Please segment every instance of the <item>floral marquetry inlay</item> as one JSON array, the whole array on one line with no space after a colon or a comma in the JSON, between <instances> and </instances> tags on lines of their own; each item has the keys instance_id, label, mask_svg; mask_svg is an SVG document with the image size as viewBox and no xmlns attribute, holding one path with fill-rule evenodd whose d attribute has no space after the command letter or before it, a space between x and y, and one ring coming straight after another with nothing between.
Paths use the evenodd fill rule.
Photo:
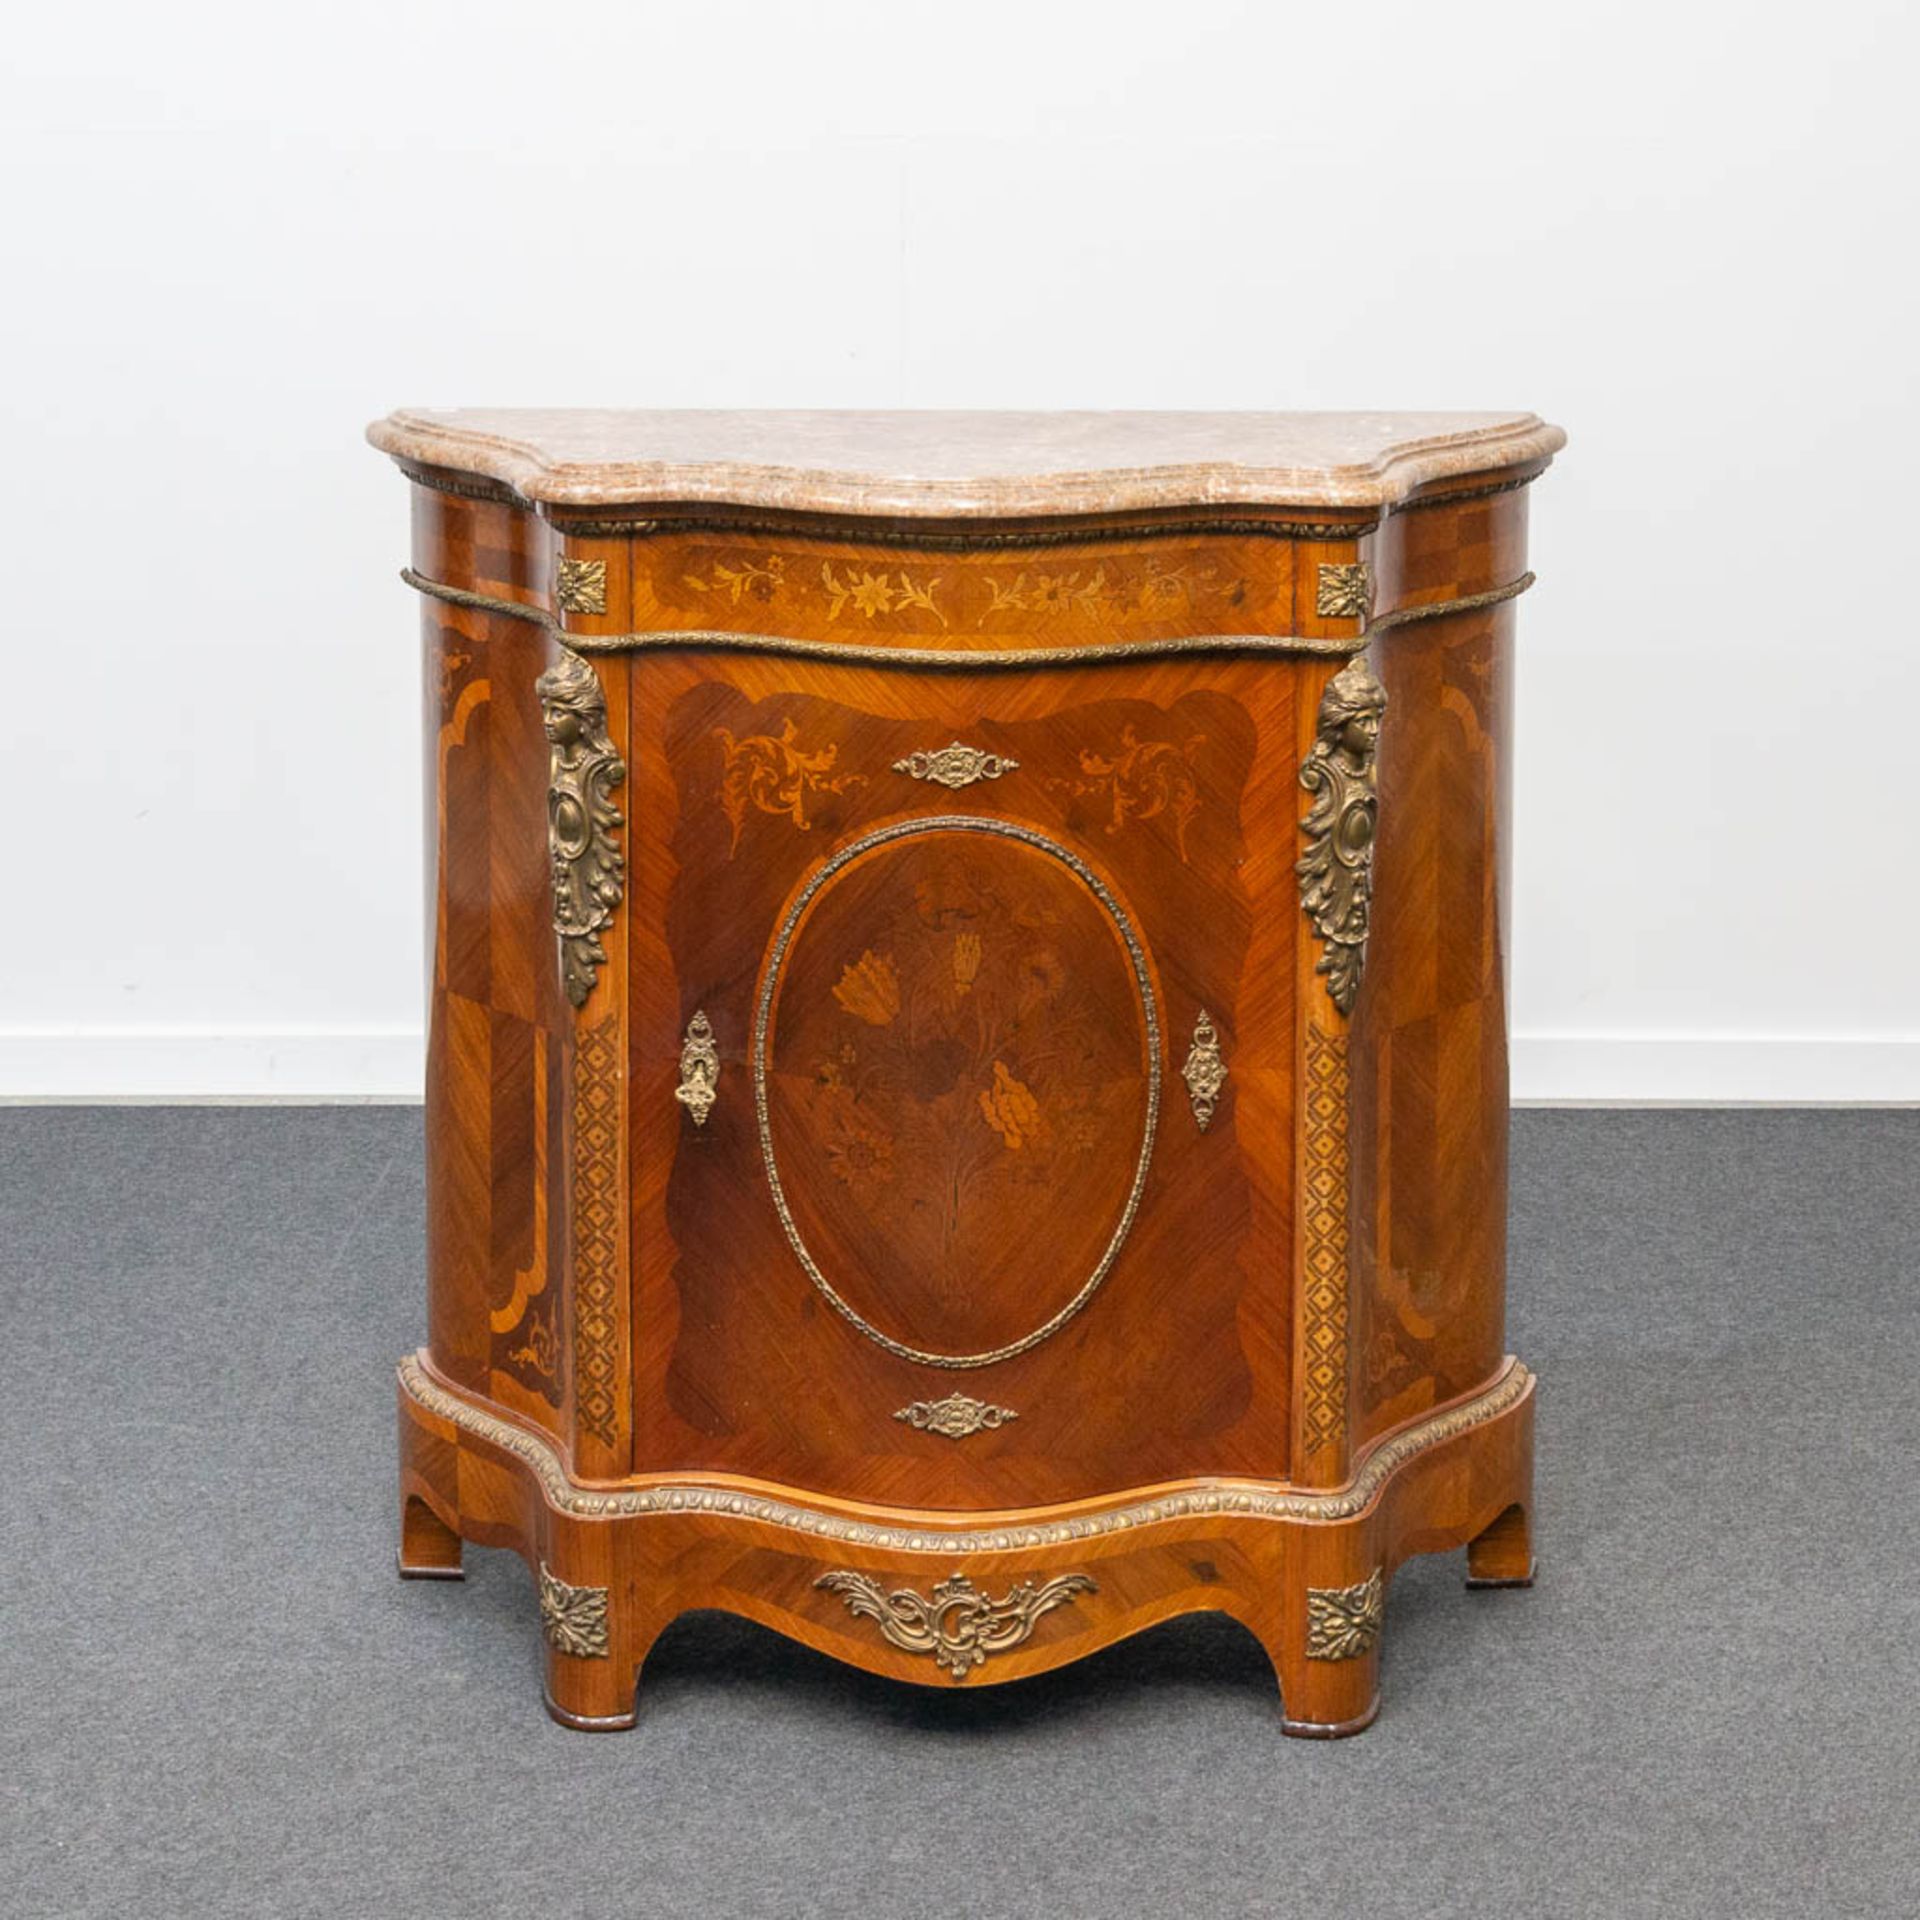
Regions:
<instances>
[{"instance_id":1,"label":"floral marquetry inlay","mask_svg":"<svg viewBox=\"0 0 1920 1920\"><path fill-rule=\"evenodd\" d=\"M757 561L744 557L728 562L716 559L708 568L706 579L691 573L683 575L684 584L699 594L719 596L736 607L749 598L763 603L772 601L785 583L786 558L778 554L767 554Z\"/></svg>"},{"instance_id":2,"label":"floral marquetry inlay","mask_svg":"<svg viewBox=\"0 0 1920 1920\"><path fill-rule=\"evenodd\" d=\"M980 621L1008 613L1047 614L1076 611L1119 622L1165 617L1182 611L1235 606L1246 596L1246 581L1224 574L1216 566L1172 567L1153 560L1132 564L1117 560L1097 566L1021 570L1009 578L986 576L984 583L990 597Z\"/></svg>"},{"instance_id":3,"label":"floral marquetry inlay","mask_svg":"<svg viewBox=\"0 0 1920 1920\"><path fill-rule=\"evenodd\" d=\"M789 1244L820 1295L870 1341L921 1366L984 1367L1042 1342L1086 1304L1118 1257L1138 1207L1157 1125L1162 1054L1151 976L1132 922L1101 880L1069 850L1021 826L976 815L931 815L883 826L839 849L794 896L770 949L757 1002L751 1060L763 1167ZM876 1301L869 1273L896 1275L888 1298Z\"/></svg>"},{"instance_id":4,"label":"floral marquetry inlay","mask_svg":"<svg viewBox=\"0 0 1920 1920\"><path fill-rule=\"evenodd\" d=\"M1244 630L1256 610L1280 608L1287 574L1281 562L1264 569L1264 547L1244 570L1231 561L1046 548L1033 561L991 552L828 552L701 544L681 548L649 575L642 555L641 596L690 615L689 625L722 626L738 620L795 630L811 620L826 622L852 636L885 633L923 636L990 633L1010 628L1036 632L1167 628L1184 632Z\"/></svg>"},{"instance_id":5,"label":"floral marquetry inlay","mask_svg":"<svg viewBox=\"0 0 1920 1920\"><path fill-rule=\"evenodd\" d=\"M917 583L907 571L878 571L848 565L841 576L830 563L822 563L821 584L828 598L828 618L839 619L844 610L853 610L870 621L877 615L915 608L934 614L944 627L947 619L934 598L940 582L936 576Z\"/></svg>"},{"instance_id":6,"label":"floral marquetry inlay","mask_svg":"<svg viewBox=\"0 0 1920 1920\"><path fill-rule=\"evenodd\" d=\"M882 1027L890 1025L900 1012L901 994L897 971L891 954L876 954L869 950L863 952L859 960L846 966L833 992L835 1000L848 1012L869 1026Z\"/></svg>"}]
</instances>

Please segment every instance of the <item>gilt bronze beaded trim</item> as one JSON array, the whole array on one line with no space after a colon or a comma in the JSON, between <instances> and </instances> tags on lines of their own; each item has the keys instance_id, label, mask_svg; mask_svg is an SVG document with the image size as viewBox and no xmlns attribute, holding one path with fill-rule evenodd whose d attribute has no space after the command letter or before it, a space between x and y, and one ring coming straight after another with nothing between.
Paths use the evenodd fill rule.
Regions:
<instances>
[{"instance_id":1,"label":"gilt bronze beaded trim","mask_svg":"<svg viewBox=\"0 0 1920 1920\"><path fill-rule=\"evenodd\" d=\"M958 1552L1004 1552L1084 1541L1196 1516L1275 1520L1337 1521L1365 1512L1394 1473L1408 1461L1508 1412L1532 1390L1533 1376L1527 1365L1511 1357L1499 1378L1485 1391L1394 1433L1371 1449L1346 1487L1321 1493L1233 1483L1201 1485L1064 1519L956 1529L889 1524L748 1492L736 1486L659 1482L642 1486L594 1487L572 1481L547 1437L471 1402L434 1379L413 1353L397 1365L400 1389L424 1411L515 1457L533 1473L550 1508L588 1520L683 1513L718 1515L863 1547L948 1557Z\"/></svg>"},{"instance_id":2,"label":"gilt bronze beaded trim","mask_svg":"<svg viewBox=\"0 0 1920 1920\"><path fill-rule=\"evenodd\" d=\"M460 608L523 620L541 627L569 649L582 654L699 650L778 654L856 664L968 671L1080 664L1203 653L1263 653L1344 658L1363 650L1373 634L1409 622L1480 610L1516 598L1535 583L1531 571L1503 586L1468 596L1406 608L1376 616L1362 633L1346 636L1218 634L1040 649L961 649L899 648L717 630L682 630L604 635L570 631L540 607L435 582L409 567L401 569L401 580L421 594Z\"/></svg>"}]
</instances>

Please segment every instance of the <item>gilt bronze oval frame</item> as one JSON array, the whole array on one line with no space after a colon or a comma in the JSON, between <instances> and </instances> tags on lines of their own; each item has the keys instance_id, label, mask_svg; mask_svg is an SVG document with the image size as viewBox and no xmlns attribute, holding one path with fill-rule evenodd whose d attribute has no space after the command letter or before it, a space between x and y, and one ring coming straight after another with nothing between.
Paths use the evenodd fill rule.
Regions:
<instances>
[{"instance_id":1,"label":"gilt bronze oval frame","mask_svg":"<svg viewBox=\"0 0 1920 1920\"><path fill-rule=\"evenodd\" d=\"M1014 823L976 815L946 814L916 817L872 831L832 855L808 879L788 907L769 950L757 999L751 1051L751 1069L760 1152L780 1224L808 1279L827 1302L862 1335L886 1351L916 1364L953 1370L981 1368L1023 1354L1047 1340L1086 1306L1108 1275L1137 1216L1156 1137L1161 1099L1161 1028L1158 1004L1144 949L1128 913L1098 874L1080 857L1050 837ZM1066 867L1093 895L1120 935L1140 998L1146 1042L1146 1108L1139 1153L1124 1206L1098 1262L1066 1304L1022 1338L991 1350L968 1354L939 1353L897 1340L871 1323L835 1289L815 1260L788 1205L775 1154L767 1091L768 1045L774 1000L791 942L809 906L832 879L865 854L910 838L945 831L983 833L1029 846Z\"/></svg>"}]
</instances>

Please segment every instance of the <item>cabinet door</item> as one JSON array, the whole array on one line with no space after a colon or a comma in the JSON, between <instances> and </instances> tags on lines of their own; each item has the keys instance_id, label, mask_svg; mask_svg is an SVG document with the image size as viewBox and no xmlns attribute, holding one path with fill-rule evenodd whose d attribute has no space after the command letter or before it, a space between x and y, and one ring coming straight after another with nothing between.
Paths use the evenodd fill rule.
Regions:
<instances>
[{"instance_id":1,"label":"cabinet door","mask_svg":"<svg viewBox=\"0 0 1920 1920\"><path fill-rule=\"evenodd\" d=\"M1293 822L1291 676L1285 663L1134 665L1023 673L902 673L691 655L651 659L635 673L636 1466L720 1469L910 1505L1030 1504L1204 1472L1282 1473L1286 1456ZM1255 913L1268 888L1283 910Z\"/></svg>"}]
</instances>

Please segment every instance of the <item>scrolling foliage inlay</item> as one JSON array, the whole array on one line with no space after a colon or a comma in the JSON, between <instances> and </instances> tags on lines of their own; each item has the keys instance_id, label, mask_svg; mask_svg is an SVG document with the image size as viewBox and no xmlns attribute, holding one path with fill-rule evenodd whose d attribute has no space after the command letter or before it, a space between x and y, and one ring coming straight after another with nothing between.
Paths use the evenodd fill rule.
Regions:
<instances>
[{"instance_id":1,"label":"scrolling foliage inlay","mask_svg":"<svg viewBox=\"0 0 1920 1920\"><path fill-rule=\"evenodd\" d=\"M1368 937L1373 855L1377 817L1376 758L1386 692L1363 658L1354 658L1328 683L1317 714L1317 737L1299 769L1300 785L1315 797L1303 824L1309 847L1296 864L1303 908L1326 949L1315 971L1326 977L1329 995L1342 1014L1350 1013L1360 985Z\"/></svg>"},{"instance_id":2,"label":"scrolling foliage inlay","mask_svg":"<svg viewBox=\"0 0 1920 1920\"><path fill-rule=\"evenodd\" d=\"M737 738L726 727L715 728L713 735L722 752L722 771L718 799L731 828L729 859L738 852L743 827L752 812L787 818L800 830L810 830L809 803L866 784L865 774L835 771L839 747L833 742L813 751L802 750L794 721L784 720L780 736L754 735Z\"/></svg>"},{"instance_id":3,"label":"scrolling foliage inlay","mask_svg":"<svg viewBox=\"0 0 1920 1920\"><path fill-rule=\"evenodd\" d=\"M608 733L605 696L592 665L574 653L566 652L536 683L549 745L549 834L554 926L559 939L563 984L571 1005L584 1006L608 957L600 937L624 895L624 858L614 837L624 818L610 796L628 772Z\"/></svg>"},{"instance_id":4,"label":"scrolling foliage inlay","mask_svg":"<svg viewBox=\"0 0 1920 1920\"><path fill-rule=\"evenodd\" d=\"M852 1615L874 1619L887 1642L909 1652L931 1654L937 1666L961 1682L992 1654L1015 1648L1027 1639L1041 1616L1081 1594L1098 1591L1094 1580L1079 1573L1060 1576L1039 1585L1022 1581L997 1602L979 1591L959 1572L934 1587L930 1599L909 1588L888 1593L869 1575L843 1570L826 1573L815 1582L816 1588L840 1594Z\"/></svg>"}]
</instances>

